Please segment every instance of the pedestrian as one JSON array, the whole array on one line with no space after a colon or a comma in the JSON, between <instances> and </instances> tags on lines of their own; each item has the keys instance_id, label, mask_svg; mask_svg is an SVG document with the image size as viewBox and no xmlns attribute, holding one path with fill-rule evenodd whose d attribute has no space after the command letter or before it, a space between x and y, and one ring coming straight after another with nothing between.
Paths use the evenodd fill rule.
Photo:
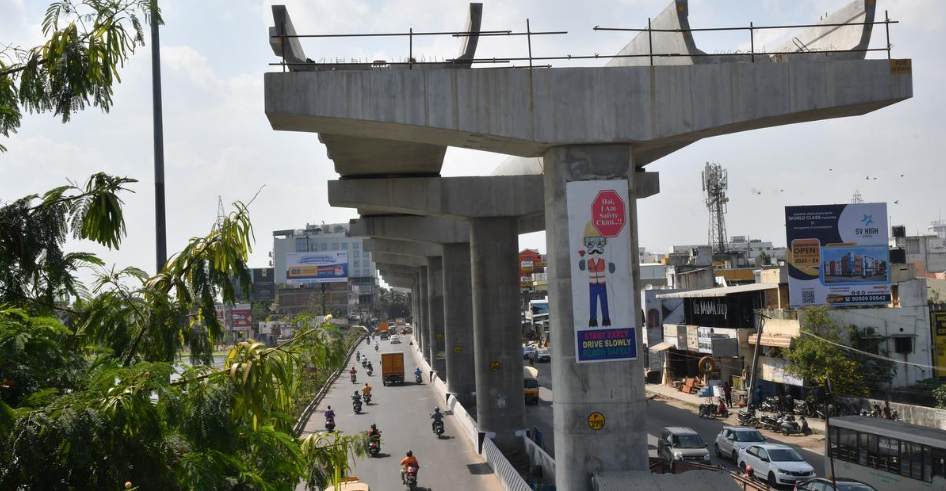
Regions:
<instances>
[{"instance_id":1,"label":"pedestrian","mask_svg":"<svg viewBox=\"0 0 946 491\"><path fill-rule=\"evenodd\" d=\"M729 407L733 407L732 400L732 388L727 380L723 385L723 390L727 406Z\"/></svg>"},{"instance_id":2,"label":"pedestrian","mask_svg":"<svg viewBox=\"0 0 946 491\"><path fill-rule=\"evenodd\" d=\"M883 418L888 420L892 419L891 416L891 409L889 403L889 401L885 401L885 402L884 406L882 410Z\"/></svg>"},{"instance_id":3,"label":"pedestrian","mask_svg":"<svg viewBox=\"0 0 946 491\"><path fill-rule=\"evenodd\" d=\"M532 350L529 355L529 358L530 366L534 366L536 360L537 354L536 350Z\"/></svg>"}]
</instances>

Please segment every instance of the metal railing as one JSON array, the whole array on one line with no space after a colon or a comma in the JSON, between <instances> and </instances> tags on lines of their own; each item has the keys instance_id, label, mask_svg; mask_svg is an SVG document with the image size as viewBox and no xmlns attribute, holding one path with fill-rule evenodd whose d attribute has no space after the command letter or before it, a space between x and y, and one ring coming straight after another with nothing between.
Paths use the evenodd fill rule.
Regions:
<instances>
[{"instance_id":1,"label":"metal railing","mask_svg":"<svg viewBox=\"0 0 946 491\"><path fill-rule=\"evenodd\" d=\"M290 66L325 67L336 67L348 65L382 68L405 66L410 70L416 65L441 65L502 64L517 62L528 62L528 66L513 66L510 68L544 68L552 65L535 65L535 62L566 61L593 59L649 58L650 66L654 66L654 58L693 57L748 57L754 64L756 56L822 55L848 53L886 52L888 60L892 58L892 45L890 41L890 25L900 23L890 18L886 10L882 21L862 22L782 25L754 25L710 28L666 29L653 28L649 17L646 28L594 27L592 31L611 31L648 33L648 49L647 53L603 55L597 53L590 55L533 56L531 37L535 36L556 35L566 35L568 31L532 31L530 21L526 18L526 29L523 33L510 30L471 31L447 31L415 32L412 27L406 32L374 33L363 33L271 35L272 39L279 39L282 47L282 61L269 63L270 66L282 66L284 72ZM286 62L286 47L289 39L316 38L349 38L354 37L408 37L408 56L406 61L375 60L371 62L354 61L316 62ZM787 29L869 26L885 25L886 47L878 48L828 49L810 48L794 37L797 51L756 51L755 38L756 31ZM414 36L439 36L468 37L473 35L483 37L507 36L525 36L527 43L528 55L524 57L452 58L439 61L417 61L414 56L413 43ZM685 53L653 52L653 33L727 32L725 31L748 31L750 47L749 52L715 53Z\"/></svg>"}]
</instances>

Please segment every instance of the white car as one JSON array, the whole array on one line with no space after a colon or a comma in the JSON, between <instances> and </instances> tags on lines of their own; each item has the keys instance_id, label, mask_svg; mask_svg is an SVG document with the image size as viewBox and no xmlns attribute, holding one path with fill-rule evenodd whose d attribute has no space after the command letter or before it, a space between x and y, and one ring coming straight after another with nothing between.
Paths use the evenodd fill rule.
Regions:
<instances>
[{"instance_id":1,"label":"white car","mask_svg":"<svg viewBox=\"0 0 946 491\"><path fill-rule=\"evenodd\" d=\"M394 334L390 336L390 343L393 344L399 344L401 343L400 338L400 336L396 334Z\"/></svg>"},{"instance_id":2,"label":"white car","mask_svg":"<svg viewBox=\"0 0 946 491\"><path fill-rule=\"evenodd\" d=\"M751 445L739 452L739 467L744 473L748 465L752 467L756 478L767 481L770 486L791 485L813 479L815 475L814 469L790 446L777 444L762 444L758 445Z\"/></svg>"},{"instance_id":3,"label":"white car","mask_svg":"<svg viewBox=\"0 0 946 491\"><path fill-rule=\"evenodd\" d=\"M717 457L729 457L734 463L738 463L738 459L739 451L753 444L761 444L766 442L765 438L756 428L741 426L724 426L722 430L716 437L714 448Z\"/></svg>"}]
</instances>

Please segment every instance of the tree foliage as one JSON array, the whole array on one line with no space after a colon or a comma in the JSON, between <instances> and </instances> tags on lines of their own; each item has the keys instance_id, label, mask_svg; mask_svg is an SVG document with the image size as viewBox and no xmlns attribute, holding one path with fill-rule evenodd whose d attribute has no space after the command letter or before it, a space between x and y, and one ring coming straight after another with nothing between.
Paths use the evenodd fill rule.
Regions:
<instances>
[{"instance_id":1,"label":"tree foliage","mask_svg":"<svg viewBox=\"0 0 946 491\"><path fill-rule=\"evenodd\" d=\"M42 113L51 112L67 123L73 112L82 110L89 104L107 112L112 105L113 85L120 80L119 70L137 47L144 46L144 24L161 23L160 13L154 0L62 0L50 4L42 23L43 34L46 40L42 45L29 48L20 47L9 40L0 40L6 48L0 51L0 134L8 136L20 128L23 111Z\"/></svg>"},{"instance_id":2,"label":"tree foliage","mask_svg":"<svg viewBox=\"0 0 946 491\"><path fill-rule=\"evenodd\" d=\"M97 174L86 187L70 186L51 191L34 207L35 194L0 208L0 217L21 217L0 222L1 259L16 270L0 277L5 304L0 304L0 489L112 489L127 481L141 489L184 490L290 490L301 480L322 487L338 480L365 450L364 436L320 435L297 438L293 435L294 416L312 392L301 390L306 369L315 368L327 374L343 366L348 346L337 329L308 322L291 340L272 348L250 340L231 348L223 368L211 367L213 345L221 331L212 307L219 297L232 304L234 295L230 277L240 277L246 289L250 288L246 262L253 236L247 206L236 202L236 210L169 260L164 270L151 278L138 268L106 269L90 254L84 260L98 269L91 289L85 289L75 277L76 262L46 260L60 252L67 234L118 247L124 227L118 194L129 181ZM53 240L22 241L19 237L40 219L52 224ZM191 349L193 366L176 361L185 346ZM23 278L30 257L40 262L31 278ZM81 292L70 307L62 307L62 295Z\"/></svg>"},{"instance_id":3,"label":"tree foliage","mask_svg":"<svg viewBox=\"0 0 946 491\"><path fill-rule=\"evenodd\" d=\"M824 386L826 379L830 378L832 390L838 394L857 396L867 395L867 387L865 383L863 368L857 361L853 360L844 349L827 341L844 345L849 341L845 337L845 329L832 318L827 307L808 307L801 311L800 320L802 336L796 340L796 345L785 354L788 362L787 372L799 376L818 386ZM805 333L813 334L819 337L810 336Z\"/></svg>"},{"instance_id":4,"label":"tree foliage","mask_svg":"<svg viewBox=\"0 0 946 491\"><path fill-rule=\"evenodd\" d=\"M409 295L405 293L392 289L380 288L379 301L383 317L390 319L394 319L400 317L409 317L411 309Z\"/></svg>"}]
</instances>

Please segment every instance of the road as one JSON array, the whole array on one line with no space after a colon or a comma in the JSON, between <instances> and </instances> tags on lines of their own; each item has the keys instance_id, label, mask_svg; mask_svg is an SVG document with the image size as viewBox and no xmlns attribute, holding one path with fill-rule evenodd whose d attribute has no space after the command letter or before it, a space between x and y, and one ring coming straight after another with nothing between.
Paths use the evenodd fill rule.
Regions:
<instances>
[{"instance_id":1,"label":"road","mask_svg":"<svg viewBox=\"0 0 946 491\"><path fill-rule=\"evenodd\" d=\"M358 363L358 385L353 385L346 374L338 378L306 426L305 433L324 431L323 411L330 404L336 413L336 429L348 434L369 429L373 422L382 432L382 448L379 457L357 461L351 474L370 484L372 491L402 490L398 464L408 449L413 451L421 466L419 474L419 490L475 489L489 491L500 491L502 487L485 460L475 452L451 416L445 417L445 433L439 442L431 430L429 415L440 400L429 384L414 385L412 375L407 374L410 381L402 386L382 386L380 374L380 354L371 347L367 354L375 369L373 376L366 378L366 373ZM356 415L352 411L351 396L355 389L363 386L366 380L373 388L371 405L364 405L362 414ZM381 351L399 351L405 353L405 366L414 367L408 343L412 336L402 336L404 343L391 345L388 341L381 341Z\"/></svg>"},{"instance_id":2,"label":"road","mask_svg":"<svg viewBox=\"0 0 946 491\"><path fill-rule=\"evenodd\" d=\"M661 400L649 400L647 404L647 427L650 455L656 457L657 438L665 426L687 426L698 432L710 448L712 463L720 465L732 470L736 470L736 465L729 459L716 457L712 451L716 436L725 424L720 420L699 418L694 410L677 403L671 403ZM536 363L535 368L539 369L540 399L539 405L526 405L526 422L529 428L536 426L542 434L546 451L554 458L554 437L552 423L552 400L551 363ZM801 455L815 470L820 477L824 475L824 455L796 446L800 436L775 436L768 432L764 432L771 443L784 443L795 446Z\"/></svg>"}]
</instances>

